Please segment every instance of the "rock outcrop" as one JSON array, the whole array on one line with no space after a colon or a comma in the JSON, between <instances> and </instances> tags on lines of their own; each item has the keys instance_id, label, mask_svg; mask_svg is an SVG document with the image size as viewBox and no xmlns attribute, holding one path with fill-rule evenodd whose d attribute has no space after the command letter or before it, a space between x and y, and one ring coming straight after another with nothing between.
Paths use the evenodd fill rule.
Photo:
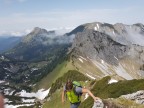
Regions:
<instances>
[{"instance_id":1,"label":"rock outcrop","mask_svg":"<svg viewBox=\"0 0 144 108\"><path fill-rule=\"evenodd\" d=\"M144 90L140 90L142 91L138 91L135 93L124 95L120 96L123 98L135 101L137 104L144 104Z\"/></svg>"}]
</instances>

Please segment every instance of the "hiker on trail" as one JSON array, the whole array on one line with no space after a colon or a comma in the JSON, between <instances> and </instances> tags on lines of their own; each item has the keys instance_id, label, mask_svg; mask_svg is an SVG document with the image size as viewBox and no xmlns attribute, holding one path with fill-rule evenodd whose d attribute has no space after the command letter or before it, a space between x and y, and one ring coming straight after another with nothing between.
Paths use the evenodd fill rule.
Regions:
<instances>
[{"instance_id":1,"label":"hiker on trail","mask_svg":"<svg viewBox=\"0 0 144 108\"><path fill-rule=\"evenodd\" d=\"M65 93L67 96L67 97L69 100L71 104L71 107L69 108L78 108L81 102L81 95L84 93L88 93L94 100L95 101L99 99L99 98L94 96L91 92L91 91L85 88L79 87L80 86L75 86L74 82L76 81L72 82L73 81L67 81L66 85L65 86L63 91L62 92L62 102L63 104L65 100L64 99Z\"/></svg>"}]
</instances>

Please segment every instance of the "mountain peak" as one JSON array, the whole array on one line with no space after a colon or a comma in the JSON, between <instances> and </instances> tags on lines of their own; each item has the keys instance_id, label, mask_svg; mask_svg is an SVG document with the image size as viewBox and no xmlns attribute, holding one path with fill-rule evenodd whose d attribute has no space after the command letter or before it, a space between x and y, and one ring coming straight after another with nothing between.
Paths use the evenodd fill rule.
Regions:
<instances>
[{"instance_id":1,"label":"mountain peak","mask_svg":"<svg viewBox=\"0 0 144 108\"><path fill-rule=\"evenodd\" d=\"M35 27L34 30L40 30L42 28L38 27Z\"/></svg>"},{"instance_id":2,"label":"mountain peak","mask_svg":"<svg viewBox=\"0 0 144 108\"><path fill-rule=\"evenodd\" d=\"M129 25L121 23L112 24L106 23L94 22L92 23L88 23L81 25L77 27L69 33L66 34L67 36L74 35L80 32L82 32L88 30L92 30L100 32L108 35L114 40L119 43L126 45L132 44L136 44L139 45L144 46L143 40L144 38L144 25L140 23L132 24L134 25Z\"/></svg>"},{"instance_id":3,"label":"mountain peak","mask_svg":"<svg viewBox=\"0 0 144 108\"><path fill-rule=\"evenodd\" d=\"M47 31L46 29L38 28L40 27L35 27L30 33L23 38L23 42L26 43L30 42L36 40L34 41L39 41L45 39L43 38L47 38L52 37L56 35L55 32L56 31Z\"/></svg>"},{"instance_id":4,"label":"mountain peak","mask_svg":"<svg viewBox=\"0 0 144 108\"><path fill-rule=\"evenodd\" d=\"M48 31L46 29L38 28L40 27L35 27L31 33L29 34L41 34L46 33L47 35Z\"/></svg>"}]
</instances>

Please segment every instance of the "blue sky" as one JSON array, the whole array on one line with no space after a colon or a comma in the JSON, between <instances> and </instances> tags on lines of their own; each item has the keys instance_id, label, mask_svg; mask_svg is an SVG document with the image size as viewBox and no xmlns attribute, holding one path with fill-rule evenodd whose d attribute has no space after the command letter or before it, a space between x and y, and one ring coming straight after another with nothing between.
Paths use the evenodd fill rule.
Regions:
<instances>
[{"instance_id":1,"label":"blue sky","mask_svg":"<svg viewBox=\"0 0 144 108\"><path fill-rule=\"evenodd\" d=\"M15 34L19 35L23 32L28 32L31 30L35 27L39 27L49 29L57 29L66 27L67 28L72 28L84 23L95 22L105 22L115 24L113 23L118 23L133 24L139 22L144 24L144 16L143 12L144 8L143 3L144 5L144 0L0 0L0 34L12 33Z\"/></svg>"}]
</instances>

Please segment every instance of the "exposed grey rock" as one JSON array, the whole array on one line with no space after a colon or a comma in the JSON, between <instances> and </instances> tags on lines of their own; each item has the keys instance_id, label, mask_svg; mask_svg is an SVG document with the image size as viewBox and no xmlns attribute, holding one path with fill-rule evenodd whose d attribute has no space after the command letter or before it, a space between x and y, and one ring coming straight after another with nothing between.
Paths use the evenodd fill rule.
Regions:
<instances>
[{"instance_id":1,"label":"exposed grey rock","mask_svg":"<svg viewBox=\"0 0 144 108\"><path fill-rule=\"evenodd\" d=\"M95 101L92 107L93 108L127 108L123 105L121 105L110 100L102 100L104 101L100 100L96 100L98 101Z\"/></svg>"},{"instance_id":2,"label":"exposed grey rock","mask_svg":"<svg viewBox=\"0 0 144 108\"><path fill-rule=\"evenodd\" d=\"M129 49L129 47L121 44L112 40L109 36L103 33L98 32L93 30L87 30L81 33L78 33L75 38L72 46L72 50L74 48L79 49L79 50L82 54L82 55L86 56L85 55L91 58L92 59L102 59L107 62L114 65L117 65L118 63L117 59L115 59L115 57L117 58L121 58L125 56L126 56L126 51L130 50Z\"/></svg>"},{"instance_id":3,"label":"exposed grey rock","mask_svg":"<svg viewBox=\"0 0 144 108\"><path fill-rule=\"evenodd\" d=\"M131 25L126 25L121 23L117 23L113 25L111 24L105 23L96 22L92 23L89 23L81 25L76 28L71 32L66 35L69 35L76 34L80 32L82 32L88 30L93 30L98 31L102 33L104 33L108 35L114 40L122 44L127 45L132 44L136 44L144 46L144 42L141 40L144 40L144 25L140 23Z\"/></svg>"},{"instance_id":4,"label":"exposed grey rock","mask_svg":"<svg viewBox=\"0 0 144 108\"><path fill-rule=\"evenodd\" d=\"M72 31L71 34L75 32L76 35L73 42L69 52L72 52L73 56L77 58L80 56L82 56L89 59L93 62L93 60L98 62L97 64L93 63L106 75L108 75L105 73L110 73L111 69L118 75L124 78L124 79L141 78L144 76L143 73L143 68L141 68L144 64L144 38L143 31L144 27L143 24L125 25L121 23L119 23L112 25L113 24L94 22L96 23L90 23L82 25ZM108 70L107 63L109 66L110 64L110 70ZM107 69L105 72L103 71L105 66ZM78 28L82 28L79 32ZM124 76L127 74L129 78ZM131 64L133 65L129 67L127 67ZM126 63L131 63L129 64Z\"/></svg>"},{"instance_id":5,"label":"exposed grey rock","mask_svg":"<svg viewBox=\"0 0 144 108\"><path fill-rule=\"evenodd\" d=\"M104 108L127 108L127 107L118 103L114 102L112 98L107 99L103 100L104 106Z\"/></svg>"},{"instance_id":6,"label":"exposed grey rock","mask_svg":"<svg viewBox=\"0 0 144 108\"><path fill-rule=\"evenodd\" d=\"M131 45L129 48L128 56L129 56L133 58L137 59L138 62L139 60L140 64L143 64L144 62L144 46L136 45Z\"/></svg>"},{"instance_id":7,"label":"exposed grey rock","mask_svg":"<svg viewBox=\"0 0 144 108\"><path fill-rule=\"evenodd\" d=\"M127 98L126 99L132 100L139 104L144 104L144 90L140 90L142 91L138 91L135 93L124 95L120 96L123 98Z\"/></svg>"},{"instance_id":8,"label":"exposed grey rock","mask_svg":"<svg viewBox=\"0 0 144 108\"><path fill-rule=\"evenodd\" d=\"M96 100L94 103L93 107L91 108L104 108L104 104L103 104L102 100Z\"/></svg>"}]
</instances>

